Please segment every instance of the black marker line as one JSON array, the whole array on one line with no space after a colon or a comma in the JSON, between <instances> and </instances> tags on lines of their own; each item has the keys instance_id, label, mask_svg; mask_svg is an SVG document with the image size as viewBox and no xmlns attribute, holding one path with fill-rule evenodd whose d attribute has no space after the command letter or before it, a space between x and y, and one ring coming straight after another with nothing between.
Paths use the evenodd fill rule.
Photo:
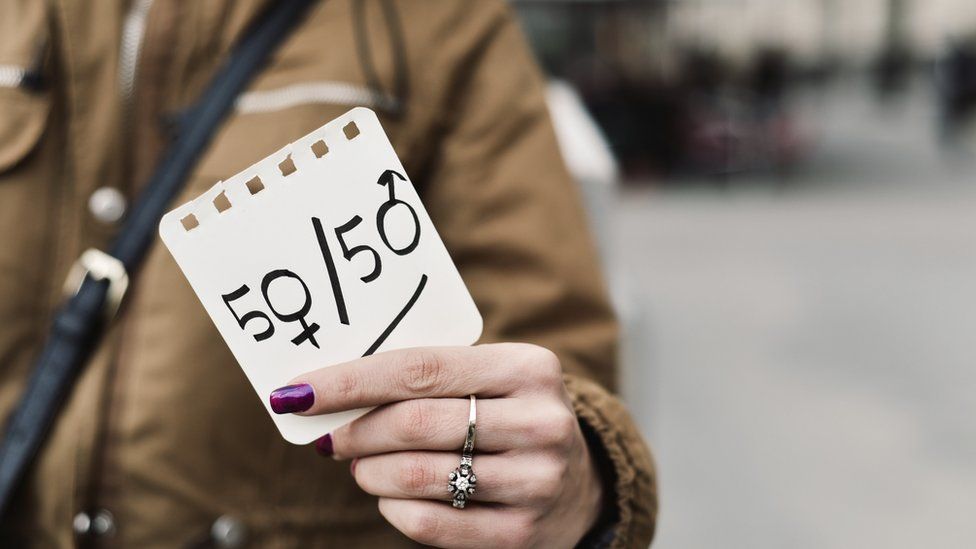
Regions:
<instances>
[{"instance_id":1,"label":"black marker line","mask_svg":"<svg viewBox=\"0 0 976 549\"><path fill-rule=\"evenodd\" d=\"M425 273L421 278L417 288L403 308L363 355L363 357L372 355L378 348L389 336L409 311L415 304L424 289L428 279L428 277Z\"/></svg>"},{"instance_id":2,"label":"black marker line","mask_svg":"<svg viewBox=\"0 0 976 549\"><path fill-rule=\"evenodd\" d=\"M339 319L342 324L349 325L348 315L341 286L339 282L335 265L320 219L316 217L312 217L311 219L325 262L336 303Z\"/></svg>"}]
</instances>

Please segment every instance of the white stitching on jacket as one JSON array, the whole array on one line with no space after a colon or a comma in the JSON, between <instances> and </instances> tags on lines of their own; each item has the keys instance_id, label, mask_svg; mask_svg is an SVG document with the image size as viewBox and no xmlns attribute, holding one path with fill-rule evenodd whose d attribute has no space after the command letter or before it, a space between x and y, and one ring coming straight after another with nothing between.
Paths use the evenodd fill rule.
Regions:
<instances>
[{"instance_id":1,"label":"white stitching on jacket","mask_svg":"<svg viewBox=\"0 0 976 549\"><path fill-rule=\"evenodd\" d=\"M332 81L319 81L296 84L270 90L251 91L241 94L238 98L235 105L237 112L243 114L277 111L300 105L320 103L367 107L390 111L398 109L399 102L396 98L372 89L348 83Z\"/></svg>"}]
</instances>

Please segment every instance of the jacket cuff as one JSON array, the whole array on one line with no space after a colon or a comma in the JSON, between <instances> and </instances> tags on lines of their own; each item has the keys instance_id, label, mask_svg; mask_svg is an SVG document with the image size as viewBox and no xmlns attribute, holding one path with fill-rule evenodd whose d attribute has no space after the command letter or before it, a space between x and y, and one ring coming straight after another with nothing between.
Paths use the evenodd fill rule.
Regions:
<instances>
[{"instance_id":1,"label":"jacket cuff","mask_svg":"<svg viewBox=\"0 0 976 549\"><path fill-rule=\"evenodd\" d=\"M657 511L657 497L654 465L649 451L632 419L620 400L592 381L568 373L564 380L595 463L603 476L605 507L596 525L580 543L580 547L612 547L616 548L647 547L653 538Z\"/></svg>"}]
</instances>

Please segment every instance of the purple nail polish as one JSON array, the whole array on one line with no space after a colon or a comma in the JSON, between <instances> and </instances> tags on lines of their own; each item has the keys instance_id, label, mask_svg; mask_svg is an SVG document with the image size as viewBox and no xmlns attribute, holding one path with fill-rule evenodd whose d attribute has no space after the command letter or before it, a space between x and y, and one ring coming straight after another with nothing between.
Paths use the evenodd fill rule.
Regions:
<instances>
[{"instance_id":1,"label":"purple nail polish","mask_svg":"<svg viewBox=\"0 0 976 549\"><path fill-rule=\"evenodd\" d=\"M331 434L327 434L317 440L315 446L318 453L324 456L331 457L334 453L332 437Z\"/></svg>"},{"instance_id":2,"label":"purple nail polish","mask_svg":"<svg viewBox=\"0 0 976 549\"><path fill-rule=\"evenodd\" d=\"M270 396L270 405L273 411L278 414L282 414L300 412L307 410L311 407L314 401L314 395L313 388L308 384L299 384L282 387L272 392Z\"/></svg>"}]
</instances>

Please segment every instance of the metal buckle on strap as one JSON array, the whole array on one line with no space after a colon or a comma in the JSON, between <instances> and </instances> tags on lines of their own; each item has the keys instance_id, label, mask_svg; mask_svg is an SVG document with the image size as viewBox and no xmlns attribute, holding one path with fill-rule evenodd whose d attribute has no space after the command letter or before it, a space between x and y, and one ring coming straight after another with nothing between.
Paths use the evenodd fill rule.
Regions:
<instances>
[{"instance_id":1,"label":"metal buckle on strap","mask_svg":"<svg viewBox=\"0 0 976 549\"><path fill-rule=\"evenodd\" d=\"M95 281L107 280L109 284L104 305L104 311L107 320L113 318L117 312L128 287L129 279L123 263L114 257L100 250L92 248L85 251L75 262L70 269L63 288L66 296L70 297L77 293L86 276L91 277Z\"/></svg>"}]
</instances>

